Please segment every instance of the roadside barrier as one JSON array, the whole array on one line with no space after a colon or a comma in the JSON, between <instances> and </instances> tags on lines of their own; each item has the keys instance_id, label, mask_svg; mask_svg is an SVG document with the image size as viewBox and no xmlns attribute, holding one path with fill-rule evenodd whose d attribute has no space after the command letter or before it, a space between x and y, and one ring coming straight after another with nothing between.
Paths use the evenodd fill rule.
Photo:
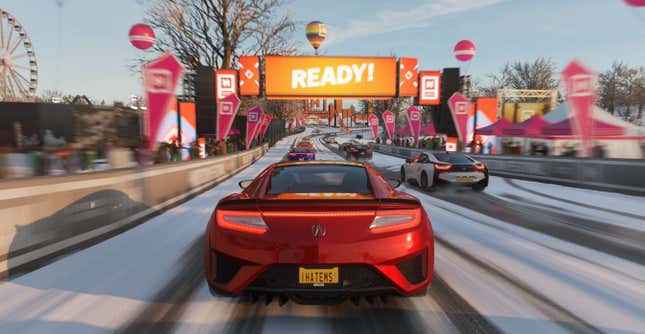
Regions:
<instances>
[{"instance_id":1,"label":"roadside barrier","mask_svg":"<svg viewBox=\"0 0 645 334\"><path fill-rule=\"evenodd\" d=\"M269 147L266 143L259 147L229 155L207 159L83 174L49 177L0 180L0 279L29 269L64 253L106 239L138 224L163 210L176 205L206 190L251 165L265 154Z\"/></svg>"},{"instance_id":2,"label":"roadside barrier","mask_svg":"<svg viewBox=\"0 0 645 334\"><path fill-rule=\"evenodd\" d=\"M491 174L505 177L560 184L599 190L620 192L639 195L645 195L645 160L621 159L596 159L561 157L516 156L510 155L479 155L471 154L470 156L486 164ZM411 148L407 148L389 145L369 144L377 152L403 158L410 158L425 150Z\"/></svg>"}]
</instances>

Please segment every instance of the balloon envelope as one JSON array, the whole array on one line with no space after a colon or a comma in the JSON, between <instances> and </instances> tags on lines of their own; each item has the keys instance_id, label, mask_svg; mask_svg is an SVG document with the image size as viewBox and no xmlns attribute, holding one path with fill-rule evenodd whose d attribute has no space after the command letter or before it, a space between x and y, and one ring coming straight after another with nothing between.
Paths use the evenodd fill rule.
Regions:
<instances>
[{"instance_id":1,"label":"balloon envelope","mask_svg":"<svg viewBox=\"0 0 645 334\"><path fill-rule=\"evenodd\" d=\"M475 55L476 51L475 45L472 41L468 40L461 40L455 45L454 50L454 54L457 60L464 62L470 61Z\"/></svg>"},{"instance_id":2,"label":"balloon envelope","mask_svg":"<svg viewBox=\"0 0 645 334\"><path fill-rule=\"evenodd\" d=\"M308 23L305 30L306 36L308 40L314 49L318 49L323 42L327 34L327 30L325 24L319 21L313 21Z\"/></svg>"},{"instance_id":3,"label":"balloon envelope","mask_svg":"<svg viewBox=\"0 0 645 334\"><path fill-rule=\"evenodd\" d=\"M624 0L625 3L630 6L637 7L645 7L645 0Z\"/></svg>"},{"instance_id":4,"label":"balloon envelope","mask_svg":"<svg viewBox=\"0 0 645 334\"><path fill-rule=\"evenodd\" d=\"M155 42L155 36L154 32L151 27L143 23L139 23L132 26L129 32L129 38L132 45L138 49L145 50L153 46Z\"/></svg>"}]
</instances>

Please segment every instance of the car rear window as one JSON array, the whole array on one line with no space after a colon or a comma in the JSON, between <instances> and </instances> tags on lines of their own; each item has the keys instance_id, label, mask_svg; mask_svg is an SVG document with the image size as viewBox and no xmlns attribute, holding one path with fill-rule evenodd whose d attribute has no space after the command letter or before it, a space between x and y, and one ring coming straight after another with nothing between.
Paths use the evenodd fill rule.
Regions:
<instances>
[{"instance_id":1,"label":"car rear window","mask_svg":"<svg viewBox=\"0 0 645 334\"><path fill-rule=\"evenodd\" d=\"M365 145L354 145L355 148L361 150L365 150L369 147Z\"/></svg>"},{"instance_id":2,"label":"car rear window","mask_svg":"<svg viewBox=\"0 0 645 334\"><path fill-rule=\"evenodd\" d=\"M275 195L289 193L345 193L372 194L366 169L360 166L334 165L299 165L297 166L285 166L275 168L271 177L269 188L266 194Z\"/></svg>"},{"instance_id":3,"label":"car rear window","mask_svg":"<svg viewBox=\"0 0 645 334\"><path fill-rule=\"evenodd\" d=\"M299 153L312 153L313 151L312 149L308 148L294 148L293 147L292 152Z\"/></svg>"},{"instance_id":4,"label":"car rear window","mask_svg":"<svg viewBox=\"0 0 645 334\"><path fill-rule=\"evenodd\" d=\"M449 163L454 164L472 164L473 162L472 160L462 153L434 153L434 156L441 162Z\"/></svg>"}]
</instances>

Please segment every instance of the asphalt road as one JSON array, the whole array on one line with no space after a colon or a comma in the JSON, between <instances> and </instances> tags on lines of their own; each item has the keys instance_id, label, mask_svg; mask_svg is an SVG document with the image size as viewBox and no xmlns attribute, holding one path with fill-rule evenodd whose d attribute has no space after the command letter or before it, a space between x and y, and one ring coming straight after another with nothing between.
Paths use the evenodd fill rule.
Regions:
<instances>
[{"instance_id":1,"label":"asphalt road","mask_svg":"<svg viewBox=\"0 0 645 334\"><path fill-rule=\"evenodd\" d=\"M285 151L304 134L280 143L254 165L214 188L118 236L60 259L42 268L0 284L0 333L357 333L486 333L509 332L536 333L596 333L600 332L637 333L645 329L642 286L643 236L641 232L549 207L548 201L530 197L520 184L510 185L509 197L459 190L428 193L411 186L401 187L421 199L430 213L437 236L435 274L427 295L408 298L395 297L327 306L300 305L290 302L281 306L276 300L218 297L211 296L202 273L203 234L209 216L218 199L238 190L237 183L255 176L269 164L284 159ZM316 139L317 158L337 160L342 158ZM395 176L393 170L378 163L376 154L372 163L384 174ZM585 256L590 251L602 253L610 262ZM620 215L623 211L605 208L607 214ZM645 216L637 213L628 218L637 220ZM615 290L603 284L613 284Z\"/></svg>"}]
</instances>

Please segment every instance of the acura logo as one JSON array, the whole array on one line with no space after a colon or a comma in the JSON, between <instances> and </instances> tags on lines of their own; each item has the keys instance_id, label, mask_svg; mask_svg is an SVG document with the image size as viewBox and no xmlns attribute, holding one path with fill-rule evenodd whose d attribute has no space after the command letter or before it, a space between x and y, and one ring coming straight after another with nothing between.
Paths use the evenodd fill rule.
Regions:
<instances>
[{"instance_id":1,"label":"acura logo","mask_svg":"<svg viewBox=\"0 0 645 334\"><path fill-rule=\"evenodd\" d=\"M311 230L314 237L322 237L326 235L326 230L324 226L320 224L316 224L314 225L313 225Z\"/></svg>"}]
</instances>

